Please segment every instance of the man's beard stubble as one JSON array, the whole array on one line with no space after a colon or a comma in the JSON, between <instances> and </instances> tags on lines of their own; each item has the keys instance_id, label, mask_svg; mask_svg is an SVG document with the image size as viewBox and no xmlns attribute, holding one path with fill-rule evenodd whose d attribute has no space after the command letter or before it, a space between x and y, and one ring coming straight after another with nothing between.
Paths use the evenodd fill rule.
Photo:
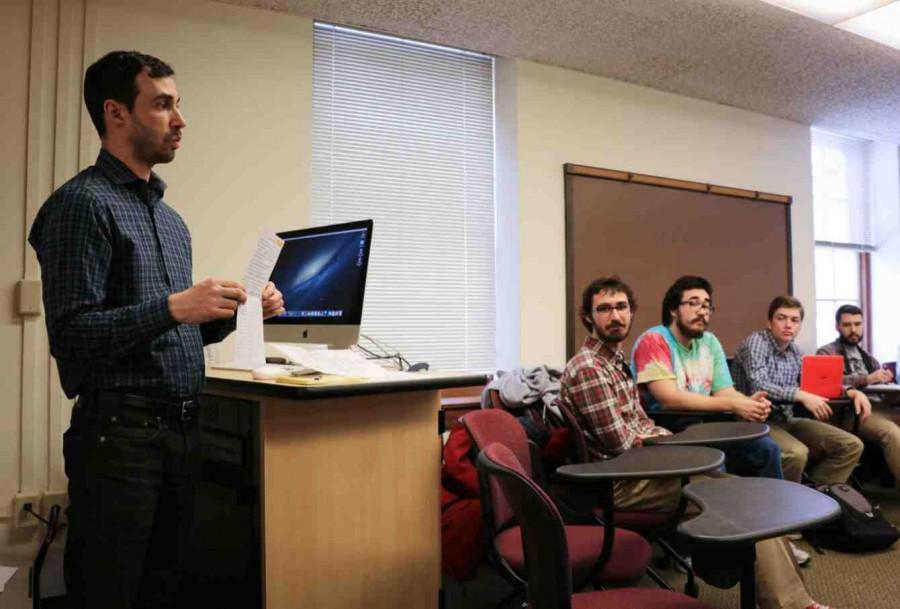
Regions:
<instances>
[{"instance_id":1,"label":"man's beard stubble","mask_svg":"<svg viewBox=\"0 0 900 609\"><path fill-rule=\"evenodd\" d=\"M165 146L165 138L162 143L155 142L155 134L138 121L135 121L136 129L135 133L131 136L131 142L135 152L135 156L141 160L151 165L168 163L174 160L175 152L174 148L169 148Z\"/></svg>"},{"instance_id":2,"label":"man's beard stubble","mask_svg":"<svg viewBox=\"0 0 900 609\"><path fill-rule=\"evenodd\" d=\"M840 342L846 345L855 346L859 344L862 340L862 335L856 335L854 334L849 337L845 337L842 333L840 336Z\"/></svg>"},{"instance_id":3,"label":"man's beard stubble","mask_svg":"<svg viewBox=\"0 0 900 609\"><path fill-rule=\"evenodd\" d=\"M620 336L615 336L607 333L595 325L594 327L597 337L604 342L609 343L619 343L623 341L627 338L630 331L630 328L624 324L610 324L610 329L623 328L625 332Z\"/></svg>"},{"instance_id":4,"label":"man's beard stubble","mask_svg":"<svg viewBox=\"0 0 900 609\"><path fill-rule=\"evenodd\" d=\"M704 329L698 331L690 328L685 325L680 319L676 319L676 324L681 334L687 338L692 339L697 339L702 338L706 330Z\"/></svg>"}]
</instances>

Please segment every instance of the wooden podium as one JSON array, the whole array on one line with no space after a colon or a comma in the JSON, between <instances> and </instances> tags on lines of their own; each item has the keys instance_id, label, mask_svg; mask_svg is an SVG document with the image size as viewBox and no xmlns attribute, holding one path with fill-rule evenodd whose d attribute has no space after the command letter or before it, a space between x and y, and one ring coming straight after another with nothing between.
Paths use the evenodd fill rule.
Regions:
<instances>
[{"instance_id":1,"label":"wooden podium","mask_svg":"<svg viewBox=\"0 0 900 609\"><path fill-rule=\"evenodd\" d=\"M192 580L202 596L216 598L216 592L232 601L268 609L333 608L438 607L441 574L440 521L441 414L439 389L485 384L485 374L414 373L396 380L321 386L297 386L252 380L248 372L209 370L203 403L205 493L198 500L198 555ZM227 531L250 527L242 533ZM235 526L232 515L240 514Z\"/></svg>"}]
</instances>

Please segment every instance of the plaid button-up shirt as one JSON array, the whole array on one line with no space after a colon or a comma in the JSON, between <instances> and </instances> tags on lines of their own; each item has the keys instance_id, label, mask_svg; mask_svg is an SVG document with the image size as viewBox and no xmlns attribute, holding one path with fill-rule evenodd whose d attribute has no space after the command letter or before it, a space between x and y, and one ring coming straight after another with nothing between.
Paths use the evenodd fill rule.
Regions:
<instances>
[{"instance_id":1,"label":"plaid button-up shirt","mask_svg":"<svg viewBox=\"0 0 900 609\"><path fill-rule=\"evenodd\" d=\"M770 418L774 420L785 420L791 417L794 400L799 387L803 353L794 341L790 342L784 350L779 348L770 330L766 329L754 332L739 346L735 353L735 363L734 378L736 386L741 392L750 395L758 391L766 391L773 404Z\"/></svg>"},{"instance_id":2,"label":"plaid button-up shirt","mask_svg":"<svg viewBox=\"0 0 900 609\"><path fill-rule=\"evenodd\" d=\"M41 267L47 328L52 355L57 359L63 389L70 398L94 390L130 390L174 398L194 397L202 388L204 372L203 345L223 339L234 327L233 319L198 325L178 325L168 310L167 296L192 286L190 232L181 217L162 200L166 185L155 173L145 182L108 151L101 150L95 165L84 170L53 193L38 212L29 237Z\"/></svg>"},{"instance_id":3,"label":"plaid button-up shirt","mask_svg":"<svg viewBox=\"0 0 900 609\"><path fill-rule=\"evenodd\" d=\"M657 426L647 416L640 404L638 393L631 371L621 351L589 335L578 353L568 362L561 380L560 399L578 418L586 433L589 448L596 458L600 458L605 455L618 454L630 448L641 445L643 438L669 434L668 430Z\"/></svg>"}]
</instances>

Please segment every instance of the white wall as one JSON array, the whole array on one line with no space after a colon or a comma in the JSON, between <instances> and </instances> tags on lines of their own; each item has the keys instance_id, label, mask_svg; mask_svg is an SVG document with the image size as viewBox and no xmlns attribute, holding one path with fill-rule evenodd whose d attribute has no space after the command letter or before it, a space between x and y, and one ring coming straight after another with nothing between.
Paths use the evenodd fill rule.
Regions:
<instances>
[{"instance_id":1,"label":"white wall","mask_svg":"<svg viewBox=\"0 0 900 609\"><path fill-rule=\"evenodd\" d=\"M155 1L99 0L88 3L88 61L112 49L133 48L158 56L173 65L187 125L176 162L155 169L170 184L165 199L183 215L193 234L195 279L209 276L241 278L261 228L303 227L308 223L310 170L312 58L312 25L308 19L208 2ZM89 133L95 151L100 144L95 134ZM86 160L93 163L94 153Z\"/></svg>"},{"instance_id":2,"label":"white wall","mask_svg":"<svg viewBox=\"0 0 900 609\"><path fill-rule=\"evenodd\" d=\"M3 154L0 163L0 200L4 219L0 227L0 256L4 262L0 267L0 347L5 369L0 377L0 519L9 516L11 498L20 488L20 440L22 431L21 406L23 322L17 314L16 285L23 275L25 247L25 210L26 146L28 107L28 56L30 37L30 2L26 0L0 2L0 54L4 59L0 64L0 102L5 110L0 113L0 133L4 134ZM0 520L0 549L4 544L6 532Z\"/></svg>"},{"instance_id":3,"label":"white wall","mask_svg":"<svg viewBox=\"0 0 900 609\"><path fill-rule=\"evenodd\" d=\"M564 243L564 193L563 164L567 162L792 195L792 226L794 292L807 306L807 319L814 320L812 201L809 130L808 126L576 72L518 60L517 81L521 267L521 359L525 363L564 363L566 316L575 312L566 311ZM814 328L806 327L798 340L805 349L813 348ZM653 325L651 319L637 319L638 327ZM766 311L759 311L760 326L765 322Z\"/></svg>"},{"instance_id":4,"label":"white wall","mask_svg":"<svg viewBox=\"0 0 900 609\"><path fill-rule=\"evenodd\" d=\"M42 317L27 323L11 313L15 280L37 272L33 257L23 240L37 207L49 191L79 168L92 163L99 143L83 110L78 89L85 66L105 51L122 46L156 54L173 64L187 119L184 144L174 164L157 168L171 186L165 199L183 214L194 235L195 278L239 276L260 227L302 226L308 221L312 35L310 20L203 1L194 2L117 0L3 0L0 13L4 113L0 114L5 142L0 165L0 191L5 221L3 252L10 274L3 276L0 297L0 343L10 372L0 386L0 515L4 516L15 491L57 489L63 484L60 436L68 413L48 358ZM499 217L514 234L498 254L508 270L520 264L501 314L520 323L503 326L517 346L506 357L510 363L564 363L565 351L565 286L563 164L567 162L619 169L792 195L795 294L811 306L813 302L811 189L808 127L593 76L518 60L498 61L497 107L501 126L497 168L503 173L498 184ZM33 5L48 27L32 27L28 20ZM26 154L26 124L37 144ZM811 349L812 328L807 328L800 341ZM33 71L30 94L25 76Z\"/></svg>"},{"instance_id":5,"label":"white wall","mask_svg":"<svg viewBox=\"0 0 900 609\"><path fill-rule=\"evenodd\" d=\"M207 276L240 278L259 231L265 227L302 227L308 223L312 70L312 23L308 19L200 0L189 2L170 0L3 0L0 4L0 79L4 84L0 94L4 109L0 116L4 145L0 151L0 197L4 219L0 253L4 261L0 284L0 346L6 369L0 384L0 556L32 556L33 531L10 533L7 520L13 496L19 491L40 493L65 489L60 438L66 425L71 404L61 394L55 368L49 357L43 317L22 319L14 307L18 279L40 277L36 259L24 240L38 207L52 190L95 159L100 143L82 106L80 88L84 69L106 51L118 48L136 49L159 56L173 66L188 125L178 157L172 164L156 168L169 185L165 200L183 215L192 231L195 281ZM0 595L3 607L31 606L29 600Z\"/></svg>"},{"instance_id":6,"label":"white wall","mask_svg":"<svg viewBox=\"0 0 900 609\"><path fill-rule=\"evenodd\" d=\"M881 361L895 361L898 357L898 348L900 344L900 316L897 311L900 300L900 214L900 165L897 145L876 142L869 145L870 172L869 176L872 218L873 243L877 249L871 254L872 280L872 341L873 355Z\"/></svg>"}]
</instances>

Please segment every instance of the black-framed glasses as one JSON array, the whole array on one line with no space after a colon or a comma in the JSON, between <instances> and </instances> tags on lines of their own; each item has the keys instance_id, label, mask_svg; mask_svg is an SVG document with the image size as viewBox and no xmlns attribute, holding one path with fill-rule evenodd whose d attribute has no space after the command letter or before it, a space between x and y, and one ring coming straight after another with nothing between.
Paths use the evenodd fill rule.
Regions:
<instances>
[{"instance_id":1,"label":"black-framed glasses","mask_svg":"<svg viewBox=\"0 0 900 609\"><path fill-rule=\"evenodd\" d=\"M620 302L615 304L601 304L596 306L594 310L597 313L601 315L608 315L612 313L612 311L616 311L620 313L624 313L630 310L630 304L626 302Z\"/></svg>"},{"instance_id":2,"label":"black-framed glasses","mask_svg":"<svg viewBox=\"0 0 900 609\"><path fill-rule=\"evenodd\" d=\"M710 301L702 301L698 299L692 299L680 302L679 305L685 305L689 306L692 310L699 311L705 310L711 313L715 311L715 307L713 305Z\"/></svg>"}]
</instances>

